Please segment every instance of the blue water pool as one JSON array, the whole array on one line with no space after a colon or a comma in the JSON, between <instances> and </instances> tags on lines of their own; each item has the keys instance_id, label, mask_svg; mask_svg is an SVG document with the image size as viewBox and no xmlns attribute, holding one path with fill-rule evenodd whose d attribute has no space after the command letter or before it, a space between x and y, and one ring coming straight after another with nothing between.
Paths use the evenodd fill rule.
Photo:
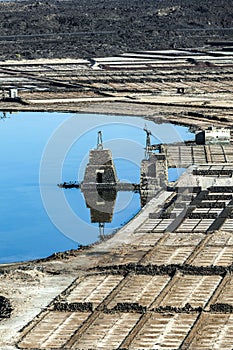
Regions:
<instances>
[{"instance_id":1,"label":"blue water pool","mask_svg":"<svg viewBox=\"0 0 233 350\"><path fill-rule=\"evenodd\" d=\"M143 130L145 123L144 118L134 117L127 117L87 114L21 112L14 114L7 114L5 118L0 119L0 191L1 195L0 208L0 263L29 260L37 258L45 257L55 252L76 248L81 244L86 245L97 241L99 232L97 224L92 224L90 218L90 211L86 206L82 193L78 189L66 190L61 189L56 185L63 181L81 181L88 161L88 151L96 146L97 131L101 130L103 134L104 146L112 150L118 178L124 181L139 182L140 170L140 162L144 156L145 134ZM133 217L140 209L140 199L138 194L122 192L117 194L114 214L111 223L105 224L105 233L107 234L118 228ZM193 137L186 128L169 124L158 124L147 121L147 127L152 133L152 142L170 142L186 140Z\"/></svg>"}]
</instances>

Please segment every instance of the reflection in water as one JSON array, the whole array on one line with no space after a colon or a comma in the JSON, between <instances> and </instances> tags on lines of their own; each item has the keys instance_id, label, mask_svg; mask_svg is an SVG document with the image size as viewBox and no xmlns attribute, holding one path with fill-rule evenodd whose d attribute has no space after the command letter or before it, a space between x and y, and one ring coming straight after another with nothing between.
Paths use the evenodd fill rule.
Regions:
<instances>
[{"instance_id":1,"label":"reflection in water","mask_svg":"<svg viewBox=\"0 0 233 350\"><path fill-rule=\"evenodd\" d=\"M96 188L91 190L86 189L83 190L83 194L85 199L86 205L90 210L91 223L99 223L99 235L102 239L104 235L104 229L105 223L111 223L112 221L117 193L115 189L108 190L100 189Z\"/></svg>"},{"instance_id":2,"label":"reflection in water","mask_svg":"<svg viewBox=\"0 0 233 350\"><path fill-rule=\"evenodd\" d=\"M7 113L6 112L2 112L0 115L0 119L3 120L7 118Z\"/></svg>"}]
</instances>

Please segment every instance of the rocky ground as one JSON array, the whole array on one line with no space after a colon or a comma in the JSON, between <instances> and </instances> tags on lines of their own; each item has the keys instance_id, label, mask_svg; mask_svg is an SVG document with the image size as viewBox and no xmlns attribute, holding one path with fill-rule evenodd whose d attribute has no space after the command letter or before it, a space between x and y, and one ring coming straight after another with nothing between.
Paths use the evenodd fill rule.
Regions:
<instances>
[{"instance_id":1,"label":"rocky ground","mask_svg":"<svg viewBox=\"0 0 233 350\"><path fill-rule=\"evenodd\" d=\"M204 1L174 0L127 0L99 1L95 0L39 1L12 1L0 2L0 59L14 59L46 57L50 58L57 57L91 57L111 55L131 50L147 50L180 47L191 47L200 46L210 40L230 40L232 36L232 24L233 0L208 0Z\"/></svg>"}]
</instances>

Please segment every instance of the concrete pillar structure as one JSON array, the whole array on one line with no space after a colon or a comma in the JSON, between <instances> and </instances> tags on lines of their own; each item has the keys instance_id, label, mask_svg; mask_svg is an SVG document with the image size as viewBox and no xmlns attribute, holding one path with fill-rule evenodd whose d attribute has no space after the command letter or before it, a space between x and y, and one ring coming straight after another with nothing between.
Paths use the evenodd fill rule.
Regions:
<instances>
[{"instance_id":1,"label":"concrete pillar structure","mask_svg":"<svg viewBox=\"0 0 233 350\"><path fill-rule=\"evenodd\" d=\"M141 205L144 206L149 200L155 196L158 191L167 187L168 172L167 165L166 155L162 153L149 153L149 159L142 160L141 165L140 183L141 199Z\"/></svg>"},{"instance_id":2,"label":"concrete pillar structure","mask_svg":"<svg viewBox=\"0 0 233 350\"><path fill-rule=\"evenodd\" d=\"M115 166L112 158L112 154L110 150L106 149L96 149L90 151L89 156L89 162L86 167L84 178L82 184L82 188L87 188L93 185L101 185L99 184L108 185L115 185L118 181Z\"/></svg>"},{"instance_id":3,"label":"concrete pillar structure","mask_svg":"<svg viewBox=\"0 0 233 350\"><path fill-rule=\"evenodd\" d=\"M100 238L104 238L104 224L112 221L117 192L116 188L118 181L115 166L113 160L111 151L107 149L103 149L102 142L102 135L99 131L98 136L97 149L91 150L89 154L89 162L86 167L83 181L80 186L86 202L86 206L90 209L90 217L92 223L99 223Z\"/></svg>"}]
</instances>

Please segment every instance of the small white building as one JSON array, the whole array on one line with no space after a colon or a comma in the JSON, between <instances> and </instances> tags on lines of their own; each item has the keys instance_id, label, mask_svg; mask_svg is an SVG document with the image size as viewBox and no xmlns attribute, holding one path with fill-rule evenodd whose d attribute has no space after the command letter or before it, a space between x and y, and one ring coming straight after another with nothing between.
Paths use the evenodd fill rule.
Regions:
<instances>
[{"instance_id":1,"label":"small white building","mask_svg":"<svg viewBox=\"0 0 233 350\"><path fill-rule=\"evenodd\" d=\"M18 97L18 90L16 88L13 88L9 89L9 97L12 99L14 99Z\"/></svg>"},{"instance_id":2,"label":"small white building","mask_svg":"<svg viewBox=\"0 0 233 350\"><path fill-rule=\"evenodd\" d=\"M195 136L196 142L198 144L203 144L207 145L214 144L229 144L231 139L231 136L230 129L224 128L219 128L212 126L205 130L199 131L198 131Z\"/></svg>"}]
</instances>

